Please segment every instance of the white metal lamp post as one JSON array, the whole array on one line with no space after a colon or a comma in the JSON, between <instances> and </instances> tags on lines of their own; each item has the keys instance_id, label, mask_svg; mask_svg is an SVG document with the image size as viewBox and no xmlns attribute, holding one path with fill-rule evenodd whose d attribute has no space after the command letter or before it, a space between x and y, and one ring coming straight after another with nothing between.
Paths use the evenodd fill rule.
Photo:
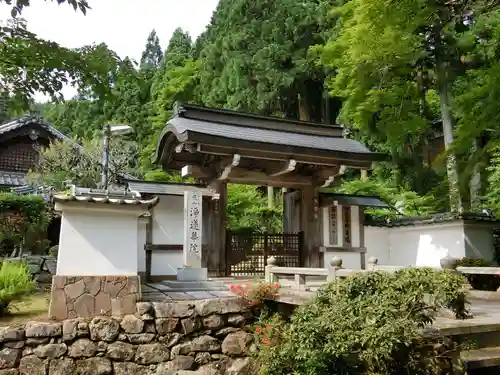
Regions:
<instances>
[{"instance_id":1,"label":"white metal lamp post","mask_svg":"<svg viewBox=\"0 0 500 375\"><path fill-rule=\"evenodd\" d=\"M103 150L101 178L101 187L106 190L108 186L109 164L109 141L111 135L125 135L129 134L133 132L133 128L131 126L123 124L108 124L104 127Z\"/></svg>"}]
</instances>

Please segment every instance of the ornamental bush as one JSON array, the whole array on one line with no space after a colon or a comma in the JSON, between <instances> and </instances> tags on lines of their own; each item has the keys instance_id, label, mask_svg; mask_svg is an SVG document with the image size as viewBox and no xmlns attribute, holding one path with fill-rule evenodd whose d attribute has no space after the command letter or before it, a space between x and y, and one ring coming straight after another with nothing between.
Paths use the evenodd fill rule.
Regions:
<instances>
[{"instance_id":1,"label":"ornamental bush","mask_svg":"<svg viewBox=\"0 0 500 375\"><path fill-rule=\"evenodd\" d=\"M454 365L453 354L456 349L454 343L444 337L425 335L422 328L433 322L438 310L443 307L452 308L459 317L467 316L466 293L467 280L460 275L447 270L439 271L430 269L408 268L392 274L384 272L361 273L345 279L331 283L321 290L315 300L310 304L297 309L286 324L281 323L280 329L273 329L273 321L266 321L273 339L265 338L266 342L261 342L258 358L262 375L337 375L397 374L434 375L450 373Z\"/></svg>"},{"instance_id":2,"label":"ornamental bush","mask_svg":"<svg viewBox=\"0 0 500 375\"><path fill-rule=\"evenodd\" d=\"M0 315L5 315L8 311L9 304L14 301L19 300L24 296L34 291L35 287L35 283L32 279L28 269L27 265L21 262L17 262L3 261L0 266Z\"/></svg>"},{"instance_id":3,"label":"ornamental bush","mask_svg":"<svg viewBox=\"0 0 500 375\"><path fill-rule=\"evenodd\" d=\"M274 299L278 291L279 287L278 283L272 284L260 281L255 283L249 282L245 284L232 284L229 286L229 290L243 298L246 303L251 306L257 306L262 304L266 300L270 300Z\"/></svg>"},{"instance_id":4,"label":"ornamental bush","mask_svg":"<svg viewBox=\"0 0 500 375\"><path fill-rule=\"evenodd\" d=\"M40 248L47 247L44 242L46 234L46 229L47 225L50 220L50 214L47 209L47 205L43 198L39 196L23 196L10 193L0 193L0 248L5 247L9 250L9 247L17 247Z\"/></svg>"}]
</instances>

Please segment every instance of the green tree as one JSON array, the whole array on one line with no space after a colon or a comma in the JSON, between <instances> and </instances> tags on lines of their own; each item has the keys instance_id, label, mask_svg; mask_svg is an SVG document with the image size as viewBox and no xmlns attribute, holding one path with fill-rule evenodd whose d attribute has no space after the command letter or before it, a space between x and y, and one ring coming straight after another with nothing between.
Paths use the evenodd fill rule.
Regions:
<instances>
[{"instance_id":1,"label":"green tree","mask_svg":"<svg viewBox=\"0 0 500 375\"><path fill-rule=\"evenodd\" d=\"M265 0L221 0L207 29L200 56L202 68L200 85L204 88L202 99L206 105L269 114L283 115L304 120L334 122L339 103L331 98L327 98L330 105L326 106L324 87L324 71L307 52L311 45L324 43L324 27L328 19L329 1L308 0L304 1L284 0L275 1ZM327 106L329 111L325 113Z\"/></svg>"},{"instance_id":2,"label":"green tree","mask_svg":"<svg viewBox=\"0 0 500 375\"><path fill-rule=\"evenodd\" d=\"M118 57L104 45L96 45L73 49L63 47L53 42L41 39L27 29L26 22L20 16L24 7L29 6L29 0L1 0L0 4L5 3L12 6L12 19L7 22L5 26L0 27L0 95L11 98L10 103L18 107L28 108L32 95L37 91L48 95L55 99L62 99L60 91L64 85L69 83L82 87L91 87L95 95L104 96L108 94L110 73L114 71L119 61ZM86 0L63 0L57 2L69 4L85 13L89 8Z\"/></svg>"},{"instance_id":3,"label":"green tree","mask_svg":"<svg viewBox=\"0 0 500 375\"><path fill-rule=\"evenodd\" d=\"M197 81L198 65L191 57L192 41L188 34L178 27L174 32L165 53L164 58L160 67L155 74L151 88L152 121L151 136L148 146L144 148L142 155L142 163L152 168L151 163L157 144L157 138L171 115L174 101L191 101Z\"/></svg>"},{"instance_id":4,"label":"green tree","mask_svg":"<svg viewBox=\"0 0 500 375\"><path fill-rule=\"evenodd\" d=\"M334 38L323 49L322 61L326 67L335 70L336 74L331 80L332 93L344 98L341 118L363 130L369 130L374 127L381 128L393 148L404 147L409 134L421 142L421 135L431 129L432 118L437 108L438 120L441 124L447 151L447 172L450 189L449 195L452 210L462 210L462 202L458 182L458 168L455 156L450 150L456 119L452 109L452 90L457 78L465 68L461 59L461 46L459 42L462 35L470 29L470 22L476 22L487 12L498 6L494 2L482 1L471 2L465 1L402 1L351 0L336 10L338 15Z\"/></svg>"},{"instance_id":5,"label":"green tree","mask_svg":"<svg viewBox=\"0 0 500 375\"><path fill-rule=\"evenodd\" d=\"M148 36L146 45L145 49L142 53L140 63L140 70L154 70L158 68L163 58L162 48L161 50L160 42L155 30L153 29Z\"/></svg>"},{"instance_id":6,"label":"green tree","mask_svg":"<svg viewBox=\"0 0 500 375\"><path fill-rule=\"evenodd\" d=\"M97 188L100 181L102 146L100 139L96 138L85 142L80 146L73 142L65 141L58 141L52 143L40 152L40 161L34 169L28 173L27 182L34 186L50 186L57 190L65 190L70 183L80 187ZM109 182L115 183L120 173L127 172L133 175L139 175L138 168L138 149L135 143L112 138L110 145Z\"/></svg>"}]
</instances>

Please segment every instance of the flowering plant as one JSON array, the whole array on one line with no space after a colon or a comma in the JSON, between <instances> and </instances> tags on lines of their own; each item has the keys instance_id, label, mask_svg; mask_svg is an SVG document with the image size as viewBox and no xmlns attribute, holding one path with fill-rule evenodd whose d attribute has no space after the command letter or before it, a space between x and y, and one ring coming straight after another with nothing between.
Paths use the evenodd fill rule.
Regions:
<instances>
[{"instance_id":1,"label":"flowering plant","mask_svg":"<svg viewBox=\"0 0 500 375\"><path fill-rule=\"evenodd\" d=\"M248 304L253 306L257 305L262 304L264 300L274 299L278 291L279 287L278 283L272 284L263 282L259 282L255 283L248 282L245 284L231 284L229 287L230 291L242 297Z\"/></svg>"},{"instance_id":2,"label":"flowering plant","mask_svg":"<svg viewBox=\"0 0 500 375\"><path fill-rule=\"evenodd\" d=\"M255 336L257 342L264 345L274 345L278 343L280 330L279 327L282 323L282 320L278 312L272 315L273 316L262 317L259 321L255 326L254 336Z\"/></svg>"}]
</instances>

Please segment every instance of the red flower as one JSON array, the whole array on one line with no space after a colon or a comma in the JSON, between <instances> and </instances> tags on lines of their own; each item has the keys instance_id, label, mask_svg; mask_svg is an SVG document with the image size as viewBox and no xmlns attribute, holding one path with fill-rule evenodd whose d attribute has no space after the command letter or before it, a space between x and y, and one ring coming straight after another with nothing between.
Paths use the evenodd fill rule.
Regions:
<instances>
[{"instance_id":1,"label":"red flower","mask_svg":"<svg viewBox=\"0 0 500 375\"><path fill-rule=\"evenodd\" d=\"M255 330L256 333L260 333L261 332L261 328L257 327Z\"/></svg>"},{"instance_id":2,"label":"red flower","mask_svg":"<svg viewBox=\"0 0 500 375\"><path fill-rule=\"evenodd\" d=\"M275 290L279 289L279 284L277 283L274 284L274 289L277 289Z\"/></svg>"},{"instance_id":3,"label":"red flower","mask_svg":"<svg viewBox=\"0 0 500 375\"><path fill-rule=\"evenodd\" d=\"M267 324L266 327L267 330L269 330L271 326L269 325L271 324Z\"/></svg>"},{"instance_id":4,"label":"red flower","mask_svg":"<svg viewBox=\"0 0 500 375\"><path fill-rule=\"evenodd\" d=\"M268 345L269 343L269 342L266 338L264 341L263 339L263 344Z\"/></svg>"}]
</instances>

